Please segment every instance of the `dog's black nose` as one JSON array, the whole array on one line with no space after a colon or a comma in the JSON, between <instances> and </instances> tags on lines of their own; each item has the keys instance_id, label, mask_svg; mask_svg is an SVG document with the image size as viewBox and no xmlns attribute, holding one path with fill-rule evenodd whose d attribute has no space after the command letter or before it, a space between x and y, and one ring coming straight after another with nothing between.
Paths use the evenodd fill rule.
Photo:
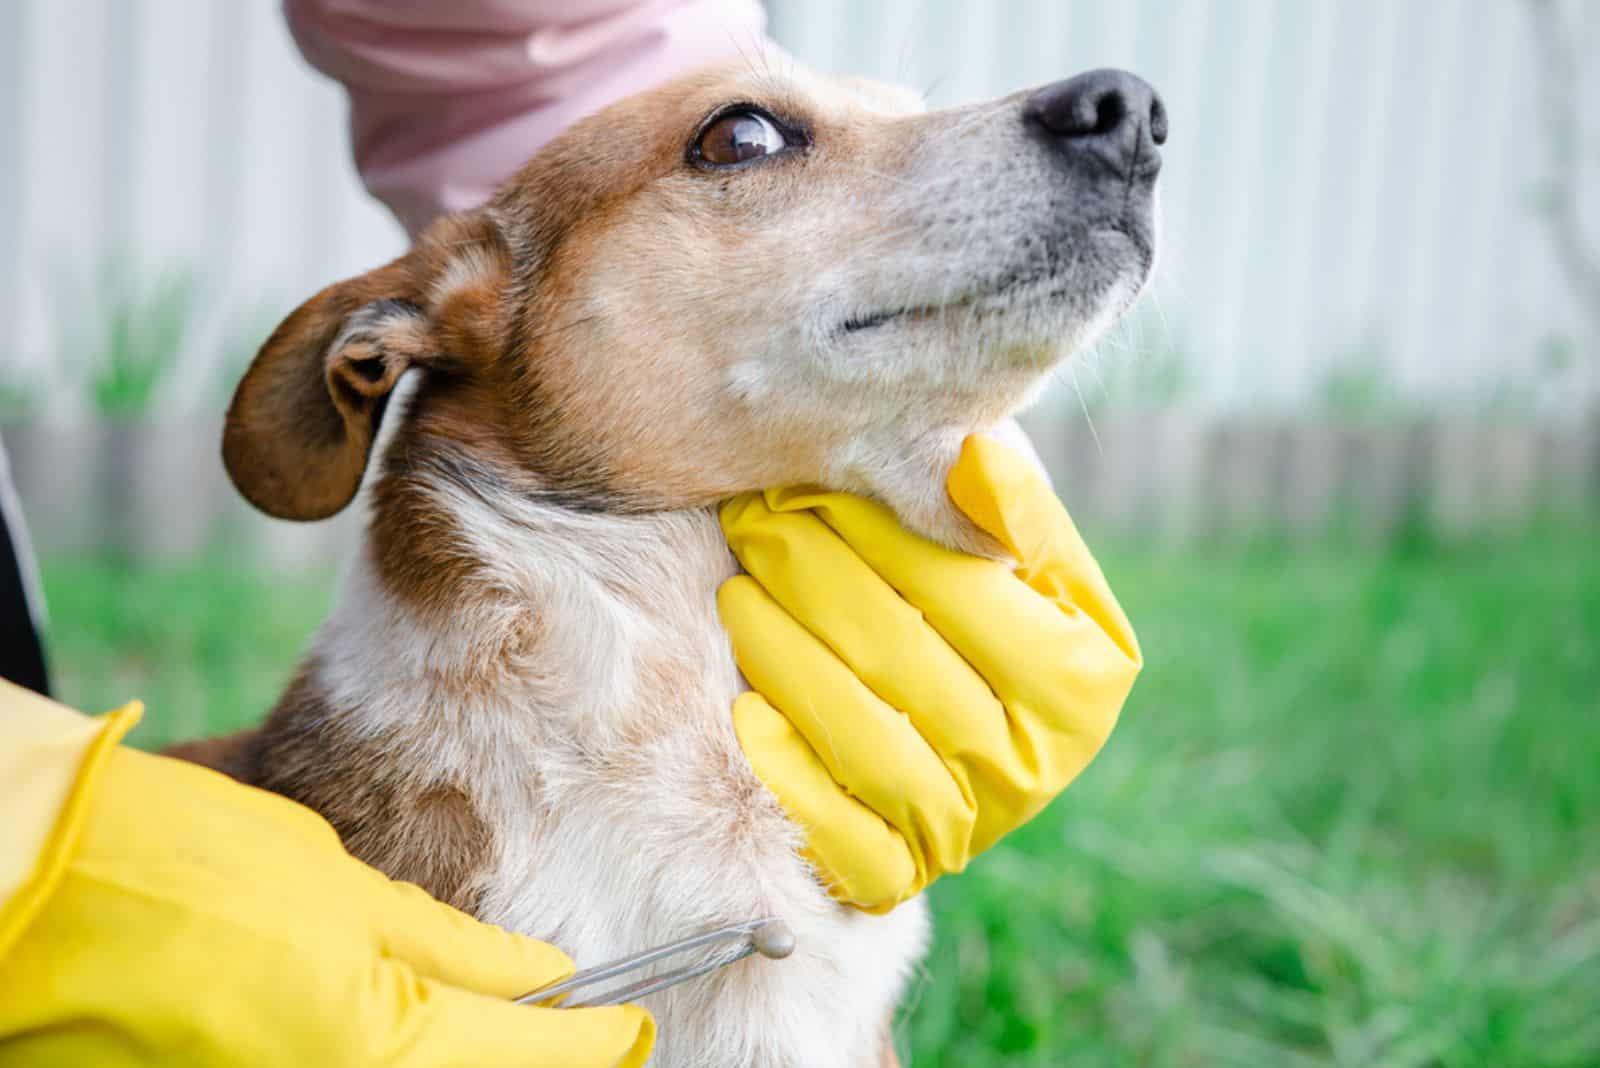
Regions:
<instances>
[{"instance_id":1,"label":"dog's black nose","mask_svg":"<svg viewBox=\"0 0 1600 1068\"><path fill-rule=\"evenodd\" d=\"M1070 157L1094 160L1120 174L1153 177L1160 167L1159 147L1167 138L1167 115L1161 99L1147 82L1123 70L1099 69L1048 85L1034 92L1024 103L1023 119L1057 150Z\"/></svg>"}]
</instances>

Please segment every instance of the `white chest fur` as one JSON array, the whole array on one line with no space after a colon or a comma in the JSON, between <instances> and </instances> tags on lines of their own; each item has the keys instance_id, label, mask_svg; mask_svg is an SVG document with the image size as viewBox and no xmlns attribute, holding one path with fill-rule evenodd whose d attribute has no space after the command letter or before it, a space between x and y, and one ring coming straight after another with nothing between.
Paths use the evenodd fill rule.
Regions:
<instances>
[{"instance_id":1,"label":"white chest fur","mask_svg":"<svg viewBox=\"0 0 1600 1068\"><path fill-rule=\"evenodd\" d=\"M365 555L352 568L340 606L319 636L320 682L338 707L362 709L359 729L389 739L420 783L443 780L459 784L493 834L492 856L477 885L483 918L552 941L587 966L710 928L763 915L781 916L798 936L796 954L779 963L754 958L646 1000L658 1021L657 1067L764 1066L791 1068L877 1065L894 1005L926 942L926 910L915 901L886 916L869 916L832 902L798 852L803 838L752 774L732 728L730 706L743 687L715 609L715 587L737 569L709 510L624 518L577 513L517 498L492 502L441 484L437 493L457 523L484 590L450 627L424 626L380 586Z\"/></svg>"}]
</instances>

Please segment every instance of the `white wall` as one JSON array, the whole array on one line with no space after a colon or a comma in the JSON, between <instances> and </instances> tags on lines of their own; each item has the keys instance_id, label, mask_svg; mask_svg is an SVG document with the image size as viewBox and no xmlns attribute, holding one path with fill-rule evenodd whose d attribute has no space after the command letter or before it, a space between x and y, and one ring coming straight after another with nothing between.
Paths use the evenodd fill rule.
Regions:
<instances>
[{"instance_id":1,"label":"white wall","mask_svg":"<svg viewBox=\"0 0 1600 1068\"><path fill-rule=\"evenodd\" d=\"M147 288L168 269L193 269L203 310L183 347L190 373L177 375L166 404L180 410L215 406L219 351L257 342L295 303L322 285L374 265L404 249L404 235L382 207L364 193L350 163L342 91L303 64L273 0L0 0L0 147L6 162L0 182L0 303L2 359L45 375L47 381L71 380L88 344L83 327L101 305L125 299L100 277L112 263L129 264L116 277ZM51 390L52 407L72 407L77 390Z\"/></svg>"},{"instance_id":2,"label":"white wall","mask_svg":"<svg viewBox=\"0 0 1600 1068\"><path fill-rule=\"evenodd\" d=\"M1141 316L1071 374L1090 401L1128 399L1129 378L1154 377L1181 360L1185 403L1250 412L1314 403L1333 370L1370 363L1413 403L1580 411L1600 393L1599 364L1531 208L1543 170L1528 19L1519 0L1033 0L1026 2L779 0L771 5L773 33L801 57L824 67L912 83L939 105L1016 89L1093 66L1122 65L1147 76L1165 95L1174 121L1164 191L1169 242L1161 279ZM92 325L124 284L146 287L174 266L195 271L203 310L181 346L185 368L161 402L175 412L214 409L242 351L313 288L380 262L401 248L400 230L360 189L348 160L342 94L300 62L272 0L0 0L0 376L32 381L54 411L80 410L83 392L73 386ZM1600 4L1584 3L1584 59L1600 68ZM1557 338L1581 345L1577 370L1550 375L1546 351ZM1600 76L1586 87L1589 118L1600 119ZM130 264L118 283L105 281L106 264Z\"/></svg>"},{"instance_id":3,"label":"white wall","mask_svg":"<svg viewBox=\"0 0 1600 1068\"><path fill-rule=\"evenodd\" d=\"M1187 363L1188 399L1238 410L1290 406L1317 397L1331 370L1374 360L1394 386L1418 403L1525 403L1575 411L1600 392L1600 348L1584 328L1532 207L1546 166L1536 110L1531 22L1522 0L1032 0L1023 2L774 0L774 34L811 63L928 88L937 106L1002 93L1100 66L1125 66L1153 82L1168 103L1173 128L1163 180L1167 253L1155 292L1136 325L1105 347L1102 376L1179 353ZM1579 0L1566 6L1590 75L1586 87L1589 159L1600 164L1600 4ZM1558 337L1586 346L1587 372L1560 378L1544 374L1547 346ZM1590 208L1600 210L1600 166L1591 167ZM1096 377L1087 369L1076 376L1092 402ZM1600 218L1591 218L1593 242L1600 249Z\"/></svg>"}]
</instances>

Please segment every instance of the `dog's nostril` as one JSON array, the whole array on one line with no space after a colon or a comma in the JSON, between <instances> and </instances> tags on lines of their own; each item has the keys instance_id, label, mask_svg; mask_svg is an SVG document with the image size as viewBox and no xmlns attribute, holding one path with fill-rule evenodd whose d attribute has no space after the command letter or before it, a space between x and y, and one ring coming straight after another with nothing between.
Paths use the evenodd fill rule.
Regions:
<instances>
[{"instance_id":1,"label":"dog's nostril","mask_svg":"<svg viewBox=\"0 0 1600 1068\"><path fill-rule=\"evenodd\" d=\"M1109 134L1123 122L1128 112L1127 102L1121 93L1112 88L1099 92L1080 96L1073 103L1068 128L1060 131L1068 136Z\"/></svg>"},{"instance_id":2,"label":"dog's nostril","mask_svg":"<svg viewBox=\"0 0 1600 1068\"><path fill-rule=\"evenodd\" d=\"M1169 121L1162 101L1148 83L1125 71L1106 69L1092 71L1040 88L1024 102L1024 119L1058 149L1070 154L1088 153L1117 168L1148 160L1159 164L1155 148L1166 141Z\"/></svg>"},{"instance_id":3,"label":"dog's nostril","mask_svg":"<svg viewBox=\"0 0 1600 1068\"><path fill-rule=\"evenodd\" d=\"M1150 112L1149 129L1152 138L1156 145L1165 145L1168 135L1168 120L1166 110L1161 99L1158 95L1153 98Z\"/></svg>"}]
</instances>

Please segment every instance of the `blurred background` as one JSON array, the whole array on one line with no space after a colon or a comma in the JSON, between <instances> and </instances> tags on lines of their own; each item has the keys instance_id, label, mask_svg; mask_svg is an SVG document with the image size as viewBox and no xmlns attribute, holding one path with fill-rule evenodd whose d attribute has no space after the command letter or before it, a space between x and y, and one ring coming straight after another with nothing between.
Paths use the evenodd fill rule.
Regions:
<instances>
[{"instance_id":1,"label":"blurred background","mask_svg":"<svg viewBox=\"0 0 1600 1068\"><path fill-rule=\"evenodd\" d=\"M1132 319L1067 367L1027 423L1141 634L1149 665L1106 752L1061 801L965 874L934 889L940 934L898 1032L914 1063L962 1065L1600 1065L1600 228L1600 5L1582 0L1166 0L994 2L772 0L770 32L813 66L914 85L936 106L973 100L1098 66L1125 66L1156 84L1173 118L1163 185L1165 251L1157 281ZM216 460L222 408L240 371L271 326L314 289L390 258L404 235L353 176L342 92L303 65L271 0L0 0L0 423L43 567L58 696L94 710L140 695L151 708L137 739L148 746L256 720L274 699L325 608L355 518L306 527L265 520L238 501Z\"/></svg>"}]
</instances>

